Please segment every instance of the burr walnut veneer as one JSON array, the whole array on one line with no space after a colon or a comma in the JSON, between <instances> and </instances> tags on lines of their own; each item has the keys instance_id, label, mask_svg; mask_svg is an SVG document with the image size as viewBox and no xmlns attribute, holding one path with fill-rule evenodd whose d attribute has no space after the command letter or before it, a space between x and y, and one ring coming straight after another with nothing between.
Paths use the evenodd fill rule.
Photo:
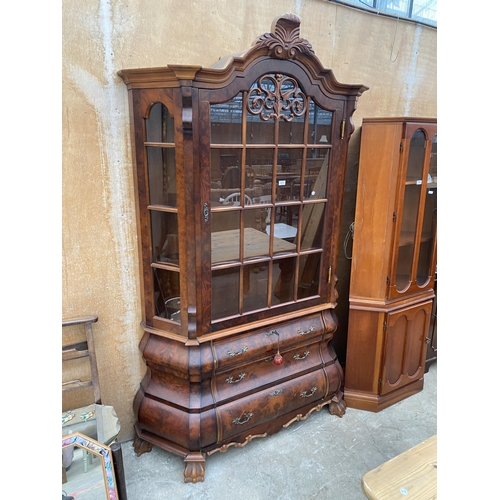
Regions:
<instances>
[{"instance_id":1,"label":"burr walnut veneer","mask_svg":"<svg viewBox=\"0 0 500 500\"><path fill-rule=\"evenodd\" d=\"M144 333L140 348L148 368L134 402L136 438L134 444L138 455L155 445L185 458L185 482L203 481L206 456L276 432L328 404L330 413L342 416L345 410L342 391L343 372L331 343L337 327L335 273L347 146L353 127L351 120L357 99L367 87L337 83L332 72L322 66L309 43L299 36L300 20L288 13L274 21L272 31L259 37L248 51L217 62L212 68L172 65L163 68L129 69L118 72L128 87L135 165Z\"/></svg>"}]
</instances>

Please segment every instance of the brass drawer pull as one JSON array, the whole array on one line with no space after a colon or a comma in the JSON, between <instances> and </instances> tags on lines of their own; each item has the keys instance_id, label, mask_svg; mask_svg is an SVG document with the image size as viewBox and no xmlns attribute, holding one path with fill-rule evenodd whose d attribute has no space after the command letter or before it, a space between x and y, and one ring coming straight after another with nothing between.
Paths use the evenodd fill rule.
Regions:
<instances>
[{"instance_id":1,"label":"brass drawer pull","mask_svg":"<svg viewBox=\"0 0 500 500\"><path fill-rule=\"evenodd\" d=\"M317 390L317 389L318 388L314 387L310 390L312 391L308 394L307 395L307 391L302 391L304 392L300 393L300 397L307 398L312 396Z\"/></svg>"},{"instance_id":2,"label":"brass drawer pull","mask_svg":"<svg viewBox=\"0 0 500 500\"><path fill-rule=\"evenodd\" d=\"M304 335L314 331L316 329L312 326L307 329L308 330L299 329L297 333L300 335Z\"/></svg>"},{"instance_id":3,"label":"brass drawer pull","mask_svg":"<svg viewBox=\"0 0 500 500\"><path fill-rule=\"evenodd\" d=\"M236 351L233 349L227 351L227 354L232 357L239 355L247 351L248 350L248 346L242 345L241 349L240 351Z\"/></svg>"},{"instance_id":4,"label":"brass drawer pull","mask_svg":"<svg viewBox=\"0 0 500 500\"><path fill-rule=\"evenodd\" d=\"M269 394L270 397L276 396L283 392L283 389L277 389L272 392L270 393Z\"/></svg>"},{"instance_id":5,"label":"brass drawer pull","mask_svg":"<svg viewBox=\"0 0 500 500\"><path fill-rule=\"evenodd\" d=\"M305 351L303 356L298 355L300 354L295 354L293 357L294 360L302 360L307 358L307 357L310 353L310 351Z\"/></svg>"},{"instance_id":6,"label":"brass drawer pull","mask_svg":"<svg viewBox=\"0 0 500 500\"><path fill-rule=\"evenodd\" d=\"M233 377L231 376L225 379L225 382L230 384L234 384L240 382L246 375L246 373L240 373L240 374L238 378L239 379L233 380Z\"/></svg>"},{"instance_id":7,"label":"brass drawer pull","mask_svg":"<svg viewBox=\"0 0 500 500\"><path fill-rule=\"evenodd\" d=\"M231 422L234 424L241 425L246 423L253 417L253 413L247 413L245 414L244 414L246 418L242 422L241 418L244 416L236 418Z\"/></svg>"}]
</instances>

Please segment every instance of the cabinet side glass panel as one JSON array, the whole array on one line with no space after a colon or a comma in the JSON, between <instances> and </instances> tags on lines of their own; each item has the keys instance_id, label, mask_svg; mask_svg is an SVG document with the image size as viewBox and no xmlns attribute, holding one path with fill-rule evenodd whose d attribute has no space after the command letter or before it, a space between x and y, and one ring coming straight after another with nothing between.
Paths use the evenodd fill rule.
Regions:
<instances>
[{"instance_id":1,"label":"cabinet side glass panel","mask_svg":"<svg viewBox=\"0 0 500 500\"><path fill-rule=\"evenodd\" d=\"M412 279L411 275L415 245L418 210L423 180L422 179L425 155L425 144L426 138L424 132L420 129L415 131L410 141L404 196L397 262L396 277L396 290L403 291L407 289Z\"/></svg>"},{"instance_id":2,"label":"cabinet side glass panel","mask_svg":"<svg viewBox=\"0 0 500 500\"><path fill-rule=\"evenodd\" d=\"M154 314L159 317L168 319L180 323L180 285L179 262L177 193L174 127L174 118L163 103L154 103L150 110L149 117L145 119L146 137L146 150L149 196L149 202L155 209L150 208L150 217L152 253L151 257L154 288Z\"/></svg>"},{"instance_id":3,"label":"cabinet side glass panel","mask_svg":"<svg viewBox=\"0 0 500 500\"><path fill-rule=\"evenodd\" d=\"M157 316L175 321L180 323L180 287L179 272L156 268L153 268L154 280L154 292L155 314Z\"/></svg>"},{"instance_id":4,"label":"cabinet side glass panel","mask_svg":"<svg viewBox=\"0 0 500 500\"><path fill-rule=\"evenodd\" d=\"M153 253L153 261L159 263L179 264L178 226L177 214L152 210L151 213L151 226Z\"/></svg>"},{"instance_id":5,"label":"cabinet side glass panel","mask_svg":"<svg viewBox=\"0 0 500 500\"><path fill-rule=\"evenodd\" d=\"M145 120L146 124L146 135L150 205L164 205L172 207L177 207L176 169L173 119L164 105L160 103L157 103L152 106L149 118Z\"/></svg>"},{"instance_id":6,"label":"cabinet side glass panel","mask_svg":"<svg viewBox=\"0 0 500 500\"><path fill-rule=\"evenodd\" d=\"M431 157L425 197L425 204L422 228L421 242L420 246L416 280L419 287L425 286L429 281L434 271L431 267L433 261L433 257L437 225L437 135L432 142Z\"/></svg>"}]
</instances>

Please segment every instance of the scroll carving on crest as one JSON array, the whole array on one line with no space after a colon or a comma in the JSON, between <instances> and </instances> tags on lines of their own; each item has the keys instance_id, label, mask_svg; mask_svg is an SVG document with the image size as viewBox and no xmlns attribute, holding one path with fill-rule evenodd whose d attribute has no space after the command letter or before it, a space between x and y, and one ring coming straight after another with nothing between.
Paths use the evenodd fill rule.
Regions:
<instances>
[{"instance_id":1,"label":"scroll carving on crest","mask_svg":"<svg viewBox=\"0 0 500 500\"><path fill-rule=\"evenodd\" d=\"M252 88L249 94L247 108L250 113L254 115L259 115L262 120L267 121L271 119L279 120L282 119L289 122L295 117L301 116L306 112L305 103L306 97L300 88L296 80L288 76L280 74L273 75L268 74L259 78Z\"/></svg>"},{"instance_id":2,"label":"scroll carving on crest","mask_svg":"<svg viewBox=\"0 0 500 500\"><path fill-rule=\"evenodd\" d=\"M292 14L285 14L276 21L273 33L266 33L260 36L256 41L256 45L268 46L269 52L269 56L281 59L295 59L297 52L307 55L314 54L311 44L306 40L299 36L300 30L300 19L296 16Z\"/></svg>"}]
</instances>

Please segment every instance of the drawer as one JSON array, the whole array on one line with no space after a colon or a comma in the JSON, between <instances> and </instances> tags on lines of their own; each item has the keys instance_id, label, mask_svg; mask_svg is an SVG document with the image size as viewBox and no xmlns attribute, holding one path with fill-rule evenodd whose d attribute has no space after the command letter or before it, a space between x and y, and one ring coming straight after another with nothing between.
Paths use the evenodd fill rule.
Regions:
<instances>
[{"instance_id":1,"label":"drawer","mask_svg":"<svg viewBox=\"0 0 500 500\"><path fill-rule=\"evenodd\" d=\"M253 360L260 357L270 356L274 354L279 344L280 351L308 342L319 341L325 332L323 321L320 313L281 323L276 326L252 331L248 333L234 336L229 340L222 340L213 342L213 351L215 367L218 371Z\"/></svg>"},{"instance_id":2,"label":"drawer","mask_svg":"<svg viewBox=\"0 0 500 500\"><path fill-rule=\"evenodd\" d=\"M334 361L331 357L331 350L327 348L327 342L317 342L313 344L305 344L294 347L286 351L280 350L284 364L277 366L273 364L275 350L270 356L266 356L254 362L239 365L228 370L217 374L212 380L212 390L215 402L219 403L255 390L261 387L275 385L277 380L290 378L315 369L322 366L323 362Z\"/></svg>"},{"instance_id":3,"label":"drawer","mask_svg":"<svg viewBox=\"0 0 500 500\"><path fill-rule=\"evenodd\" d=\"M325 370L320 369L271 387L216 408L219 442L240 434L246 434L251 428L266 423L301 407L326 397L330 385ZM333 378L336 371L335 367L331 365Z\"/></svg>"}]
</instances>

